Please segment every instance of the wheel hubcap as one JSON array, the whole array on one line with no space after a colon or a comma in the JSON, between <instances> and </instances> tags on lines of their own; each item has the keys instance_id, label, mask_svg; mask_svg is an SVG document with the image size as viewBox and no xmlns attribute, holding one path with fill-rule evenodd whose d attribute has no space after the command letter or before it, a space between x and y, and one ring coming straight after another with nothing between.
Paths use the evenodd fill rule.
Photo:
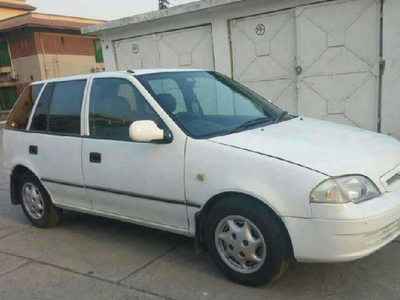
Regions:
<instances>
[{"instance_id":1,"label":"wheel hubcap","mask_svg":"<svg viewBox=\"0 0 400 300\"><path fill-rule=\"evenodd\" d=\"M22 193L23 203L26 210L31 217L36 220L40 220L43 217L44 213L44 202L42 197L39 191L35 185L31 183L25 183L22 189Z\"/></svg>"},{"instance_id":2,"label":"wheel hubcap","mask_svg":"<svg viewBox=\"0 0 400 300\"><path fill-rule=\"evenodd\" d=\"M250 221L240 216L230 216L225 218L218 224L215 235L215 241L216 247L220 256L229 267L238 272L244 274L249 274L254 273L260 269L265 262L267 251L264 239L258 228Z\"/></svg>"}]
</instances>

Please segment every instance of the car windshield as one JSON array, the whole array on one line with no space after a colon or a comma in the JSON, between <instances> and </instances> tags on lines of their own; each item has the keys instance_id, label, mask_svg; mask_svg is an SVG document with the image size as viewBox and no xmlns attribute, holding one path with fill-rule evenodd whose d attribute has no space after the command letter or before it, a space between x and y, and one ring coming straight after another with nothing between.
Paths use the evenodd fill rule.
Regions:
<instances>
[{"instance_id":1,"label":"car windshield","mask_svg":"<svg viewBox=\"0 0 400 300\"><path fill-rule=\"evenodd\" d=\"M237 132L286 120L292 117L267 100L242 85L227 77L216 72L194 71L186 71L184 72L168 72L137 76L138 79L179 126L190 136L196 138L205 138Z\"/></svg>"}]
</instances>

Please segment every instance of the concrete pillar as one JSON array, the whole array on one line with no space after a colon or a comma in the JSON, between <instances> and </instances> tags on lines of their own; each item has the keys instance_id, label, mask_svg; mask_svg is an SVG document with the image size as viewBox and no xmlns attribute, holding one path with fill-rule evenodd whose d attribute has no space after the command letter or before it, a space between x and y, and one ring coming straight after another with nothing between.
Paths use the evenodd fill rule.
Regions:
<instances>
[{"instance_id":1,"label":"concrete pillar","mask_svg":"<svg viewBox=\"0 0 400 300\"><path fill-rule=\"evenodd\" d=\"M110 39L102 38L101 41L102 44L103 54L105 66L106 71L116 71L118 70L117 63L115 55L114 47L113 43Z\"/></svg>"},{"instance_id":2,"label":"concrete pillar","mask_svg":"<svg viewBox=\"0 0 400 300\"><path fill-rule=\"evenodd\" d=\"M232 69L230 44L229 35L230 30L229 25L229 21L225 20L216 20L212 22L212 34L214 51L215 67L216 71L228 76L232 78Z\"/></svg>"},{"instance_id":3,"label":"concrete pillar","mask_svg":"<svg viewBox=\"0 0 400 300\"><path fill-rule=\"evenodd\" d=\"M400 0L386 0L384 6L384 11L383 15L384 21L384 33L383 35L384 43L383 47L384 51L383 58L386 62L386 67L383 78L382 116L382 132L398 138L400 138L400 20L399 16L400 8Z\"/></svg>"}]
</instances>

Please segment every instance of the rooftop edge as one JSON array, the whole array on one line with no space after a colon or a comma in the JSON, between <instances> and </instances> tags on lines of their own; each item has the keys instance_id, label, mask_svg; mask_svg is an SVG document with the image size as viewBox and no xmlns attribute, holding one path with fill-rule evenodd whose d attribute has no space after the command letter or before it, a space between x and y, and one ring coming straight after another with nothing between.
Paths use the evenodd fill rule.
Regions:
<instances>
[{"instance_id":1,"label":"rooftop edge","mask_svg":"<svg viewBox=\"0 0 400 300\"><path fill-rule=\"evenodd\" d=\"M154 20L175 16L187 13L199 11L209 9L214 7L250 0L202 0L200 1L192 2L190 3L172 7L164 10L160 10L115 20L103 23L82 28L81 31L82 34L90 34L97 33L101 31L109 30L117 28Z\"/></svg>"}]
</instances>

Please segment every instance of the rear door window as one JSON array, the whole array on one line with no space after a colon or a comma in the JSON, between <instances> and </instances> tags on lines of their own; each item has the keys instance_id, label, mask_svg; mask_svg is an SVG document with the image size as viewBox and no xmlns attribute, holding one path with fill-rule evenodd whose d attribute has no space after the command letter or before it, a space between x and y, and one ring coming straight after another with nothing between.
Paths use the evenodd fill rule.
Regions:
<instances>
[{"instance_id":1,"label":"rear door window","mask_svg":"<svg viewBox=\"0 0 400 300\"><path fill-rule=\"evenodd\" d=\"M43 92L41 97L36 107L36 110L32 120L31 128L30 129L34 131L48 132L48 114L49 106L53 92L54 88L54 83L48 84Z\"/></svg>"},{"instance_id":2,"label":"rear door window","mask_svg":"<svg viewBox=\"0 0 400 300\"><path fill-rule=\"evenodd\" d=\"M27 88L21 96L20 99L10 115L9 119L6 125L6 129L25 130L27 127L28 123L34 104L38 97L44 85L43 83L38 85L32 85Z\"/></svg>"},{"instance_id":3,"label":"rear door window","mask_svg":"<svg viewBox=\"0 0 400 300\"><path fill-rule=\"evenodd\" d=\"M33 91L34 99L37 100L40 94L40 93L44 86L44 84L39 84L37 85L32 85Z\"/></svg>"},{"instance_id":4,"label":"rear door window","mask_svg":"<svg viewBox=\"0 0 400 300\"><path fill-rule=\"evenodd\" d=\"M87 81L74 81L70 82L57 83L55 85L49 111L49 132L54 133L70 134L75 135L80 135L81 127L81 114L82 104L86 82Z\"/></svg>"}]
</instances>

